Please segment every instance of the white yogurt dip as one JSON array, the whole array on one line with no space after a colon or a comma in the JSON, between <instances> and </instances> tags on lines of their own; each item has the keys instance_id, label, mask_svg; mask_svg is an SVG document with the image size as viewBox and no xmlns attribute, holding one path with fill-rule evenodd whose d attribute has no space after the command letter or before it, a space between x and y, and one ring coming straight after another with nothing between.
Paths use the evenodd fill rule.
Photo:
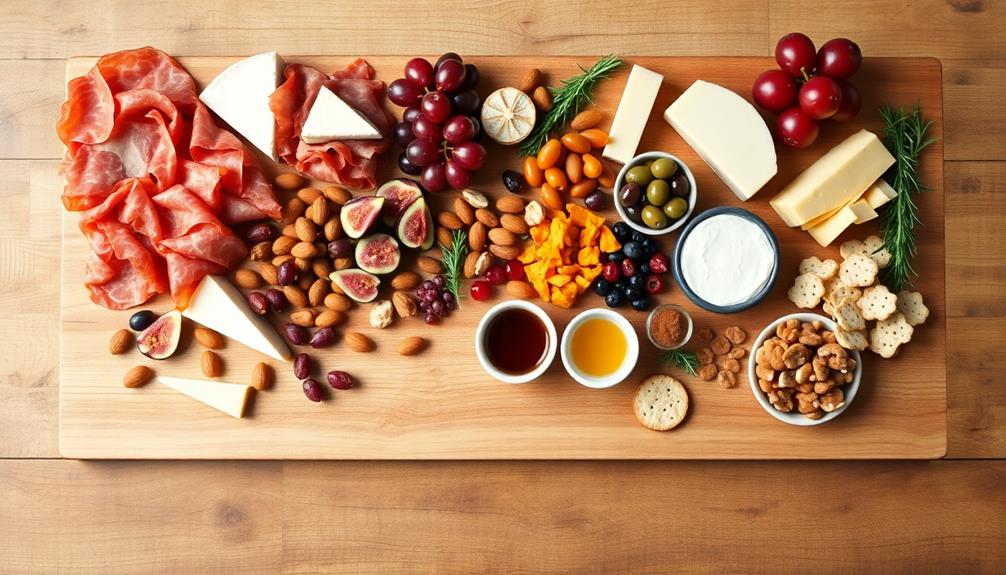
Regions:
<instances>
[{"instance_id":1,"label":"white yogurt dip","mask_svg":"<svg viewBox=\"0 0 1006 575\"><path fill-rule=\"evenodd\" d=\"M764 231L753 222L745 218L729 214L721 214L701 221L687 235L681 251L679 263L683 277L688 286L699 298L715 306L732 306L750 301L769 282L775 267L775 249Z\"/></svg>"}]
</instances>

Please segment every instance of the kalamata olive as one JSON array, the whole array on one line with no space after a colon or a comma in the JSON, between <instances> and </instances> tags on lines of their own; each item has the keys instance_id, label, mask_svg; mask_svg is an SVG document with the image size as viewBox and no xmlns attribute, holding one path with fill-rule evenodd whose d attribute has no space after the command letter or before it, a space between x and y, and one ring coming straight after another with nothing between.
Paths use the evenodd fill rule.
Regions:
<instances>
[{"instance_id":1,"label":"kalamata olive","mask_svg":"<svg viewBox=\"0 0 1006 575\"><path fill-rule=\"evenodd\" d=\"M151 325L158 317L152 310L143 310L133 314L129 319L129 328L135 331L142 331Z\"/></svg>"},{"instance_id":2,"label":"kalamata olive","mask_svg":"<svg viewBox=\"0 0 1006 575\"><path fill-rule=\"evenodd\" d=\"M505 187L510 193L517 194L521 194L525 192L527 188L527 183L523 175L513 170L505 170L502 174L502 180Z\"/></svg>"},{"instance_id":3,"label":"kalamata olive","mask_svg":"<svg viewBox=\"0 0 1006 575\"><path fill-rule=\"evenodd\" d=\"M604 209L606 204L606 195L599 190L592 193L585 198L584 202L587 208L594 211L599 211Z\"/></svg>"},{"instance_id":4,"label":"kalamata olive","mask_svg":"<svg viewBox=\"0 0 1006 575\"><path fill-rule=\"evenodd\" d=\"M322 348L330 346L335 342L336 336L335 330L331 327L325 327L316 331L310 340L310 345L315 348Z\"/></svg>"},{"instance_id":5,"label":"kalamata olive","mask_svg":"<svg viewBox=\"0 0 1006 575\"><path fill-rule=\"evenodd\" d=\"M310 335L306 328L292 323L287 323L284 328L285 335L289 342L296 345L305 345L310 339Z\"/></svg>"},{"instance_id":6,"label":"kalamata olive","mask_svg":"<svg viewBox=\"0 0 1006 575\"><path fill-rule=\"evenodd\" d=\"M270 305L268 299L265 294L256 291L248 294L247 298L249 306L253 312L259 315L265 315L269 310Z\"/></svg>"},{"instance_id":7,"label":"kalamata olive","mask_svg":"<svg viewBox=\"0 0 1006 575\"><path fill-rule=\"evenodd\" d=\"M669 183L671 196L687 198L690 192L690 185L685 173L679 172L671 178Z\"/></svg>"},{"instance_id":8,"label":"kalamata olive","mask_svg":"<svg viewBox=\"0 0 1006 575\"><path fill-rule=\"evenodd\" d=\"M624 211L629 220L637 223L641 221L641 213L642 205L638 204L627 206L624 207Z\"/></svg>"},{"instance_id":9,"label":"kalamata olive","mask_svg":"<svg viewBox=\"0 0 1006 575\"><path fill-rule=\"evenodd\" d=\"M250 227L247 232L246 237L248 243L253 244L265 241L273 240L274 230L268 223L259 223Z\"/></svg>"},{"instance_id":10,"label":"kalamata olive","mask_svg":"<svg viewBox=\"0 0 1006 575\"><path fill-rule=\"evenodd\" d=\"M296 378L302 380L307 378L310 376L312 364L310 357L305 353L301 353L296 356L293 365L293 370Z\"/></svg>"},{"instance_id":11,"label":"kalamata olive","mask_svg":"<svg viewBox=\"0 0 1006 575\"><path fill-rule=\"evenodd\" d=\"M329 242L327 245L327 251L332 258L343 258L350 257L353 251L353 245L351 241L346 239L342 239Z\"/></svg>"},{"instance_id":12,"label":"kalamata olive","mask_svg":"<svg viewBox=\"0 0 1006 575\"><path fill-rule=\"evenodd\" d=\"M322 388L318 381L312 378L307 378L302 383L302 388L306 397L313 402L320 402L323 398Z\"/></svg>"},{"instance_id":13,"label":"kalamata olive","mask_svg":"<svg viewBox=\"0 0 1006 575\"><path fill-rule=\"evenodd\" d=\"M294 284L297 280L299 271L294 260L288 260L279 265L277 272L277 280L280 286L288 286Z\"/></svg>"},{"instance_id":14,"label":"kalamata olive","mask_svg":"<svg viewBox=\"0 0 1006 575\"><path fill-rule=\"evenodd\" d=\"M286 310L288 305L288 301L283 291L274 288L267 290L266 295L269 302L270 310L275 313L280 313Z\"/></svg>"},{"instance_id":15,"label":"kalamata olive","mask_svg":"<svg viewBox=\"0 0 1006 575\"><path fill-rule=\"evenodd\" d=\"M623 207L637 204L639 202L641 195L641 188L638 184L632 183L626 183L621 189L619 193L619 201Z\"/></svg>"},{"instance_id":16,"label":"kalamata olive","mask_svg":"<svg viewBox=\"0 0 1006 575\"><path fill-rule=\"evenodd\" d=\"M351 376L346 371L334 370L327 373L327 380L330 386L336 389L342 390L349 389L353 386L353 381Z\"/></svg>"}]
</instances>

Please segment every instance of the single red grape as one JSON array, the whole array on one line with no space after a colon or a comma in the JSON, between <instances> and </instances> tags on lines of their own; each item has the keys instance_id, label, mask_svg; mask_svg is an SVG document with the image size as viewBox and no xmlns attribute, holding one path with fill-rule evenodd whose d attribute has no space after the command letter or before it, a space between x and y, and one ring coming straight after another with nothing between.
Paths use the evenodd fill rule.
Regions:
<instances>
[{"instance_id":1,"label":"single red grape","mask_svg":"<svg viewBox=\"0 0 1006 575\"><path fill-rule=\"evenodd\" d=\"M442 126L423 115L412 123L412 130L416 138L424 139L430 139L436 142L442 141L443 136Z\"/></svg>"},{"instance_id":2,"label":"single red grape","mask_svg":"<svg viewBox=\"0 0 1006 575\"><path fill-rule=\"evenodd\" d=\"M451 96L453 111L456 114L474 114L478 109L481 102L480 97L474 89L468 89L456 93Z\"/></svg>"},{"instance_id":3,"label":"single red grape","mask_svg":"<svg viewBox=\"0 0 1006 575\"><path fill-rule=\"evenodd\" d=\"M469 171L464 168L454 159L450 159L446 161L445 172L446 180L451 188L459 190L467 188L471 182L471 175Z\"/></svg>"},{"instance_id":4,"label":"single red grape","mask_svg":"<svg viewBox=\"0 0 1006 575\"><path fill-rule=\"evenodd\" d=\"M443 130L444 139L451 144L459 144L474 139L478 129L477 124L473 117L462 115L457 115L450 118L445 124Z\"/></svg>"},{"instance_id":5,"label":"single red grape","mask_svg":"<svg viewBox=\"0 0 1006 575\"><path fill-rule=\"evenodd\" d=\"M486 156L486 151L484 147L475 142L470 141L454 146L451 157L462 167L468 170L478 170L483 166Z\"/></svg>"},{"instance_id":6,"label":"single red grape","mask_svg":"<svg viewBox=\"0 0 1006 575\"><path fill-rule=\"evenodd\" d=\"M621 278L622 272L620 264L613 261L609 261L604 264L602 268L602 274L605 280L612 282L616 282Z\"/></svg>"},{"instance_id":7,"label":"single red grape","mask_svg":"<svg viewBox=\"0 0 1006 575\"><path fill-rule=\"evenodd\" d=\"M462 58L459 54L452 52L448 52L441 55L438 59L434 65L434 68L439 68L440 64L449 59L453 60L457 60L458 62L462 62Z\"/></svg>"},{"instance_id":8,"label":"single red grape","mask_svg":"<svg viewBox=\"0 0 1006 575\"><path fill-rule=\"evenodd\" d=\"M431 121L437 124L441 124L450 117L451 111L451 101L449 96L443 92L439 91L427 92L422 98L421 103L422 114Z\"/></svg>"},{"instance_id":9,"label":"single red grape","mask_svg":"<svg viewBox=\"0 0 1006 575\"><path fill-rule=\"evenodd\" d=\"M837 80L840 86L842 94L841 103L839 109L830 119L841 122L847 121L855 117L860 110L861 104L861 98L858 89L850 82L846 80Z\"/></svg>"},{"instance_id":10,"label":"single red grape","mask_svg":"<svg viewBox=\"0 0 1006 575\"><path fill-rule=\"evenodd\" d=\"M777 63L781 69L793 77L802 78L804 70L808 75L814 70L816 59L816 53L814 45L810 38L801 33L791 33L782 37L777 43L775 51L775 56Z\"/></svg>"},{"instance_id":11,"label":"single red grape","mask_svg":"<svg viewBox=\"0 0 1006 575\"><path fill-rule=\"evenodd\" d=\"M412 129L412 123L405 121L403 121L396 124L393 130L394 139L398 145L404 148L406 146L415 139L415 136Z\"/></svg>"},{"instance_id":12,"label":"single red grape","mask_svg":"<svg viewBox=\"0 0 1006 575\"><path fill-rule=\"evenodd\" d=\"M524 266L519 260L508 260L505 266L506 275L509 280L518 281L524 280L526 277Z\"/></svg>"},{"instance_id":13,"label":"single red grape","mask_svg":"<svg viewBox=\"0 0 1006 575\"><path fill-rule=\"evenodd\" d=\"M421 184L428 192L437 192L443 190L447 184L446 177L446 169L445 162L441 161L424 167L421 177Z\"/></svg>"},{"instance_id":14,"label":"single red grape","mask_svg":"<svg viewBox=\"0 0 1006 575\"><path fill-rule=\"evenodd\" d=\"M410 175L420 175L422 168L411 163L404 151L399 154L398 161L398 168L404 173Z\"/></svg>"},{"instance_id":15,"label":"single red grape","mask_svg":"<svg viewBox=\"0 0 1006 575\"><path fill-rule=\"evenodd\" d=\"M415 122L418 118L422 116L422 112L419 103L415 103L404 110L403 115L403 121L410 122L410 123Z\"/></svg>"},{"instance_id":16,"label":"single red grape","mask_svg":"<svg viewBox=\"0 0 1006 575\"><path fill-rule=\"evenodd\" d=\"M405 77L416 86L422 89L432 89L434 85L434 68L426 59L417 57L412 59L405 65L404 70Z\"/></svg>"},{"instance_id":17,"label":"single red grape","mask_svg":"<svg viewBox=\"0 0 1006 575\"><path fill-rule=\"evenodd\" d=\"M486 301L490 299L492 290L490 283L484 280L478 280L471 283L470 294L473 299L477 301Z\"/></svg>"},{"instance_id":18,"label":"single red grape","mask_svg":"<svg viewBox=\"0 0 1006 575\"><path fill-rule=\"evenodd\" d=\"M418 101L422 95L422 89L417 86L405 78L401 78L393 81L388 87L388 98L395 104L402 107L410 106Z\"/></svg>"},{"instance_id":19,"label":"single red grape","mask_svg":"<svg viewBox=\"0 0 1006 575\"><path fill-rule=\"evenodd\" d=\"M428 138L417 138L408 144L405 150L406 157L411 164L421 167L426 167L438 161L442 156L439 147L436 142Z\"/></svg>"},{"instance_id":20,"label":"single red grape","mask_svg":"<svg viewBox=\"0 0 1006 575\"><path fill-rule=\"evenodd\" d=\"M805 114L799 106L793 106L780 114L777 120L777 131L782 142L788 146L796 148L805 148L811 145L817 138L819 131L818 123Z\"/></svg>"},{"instance_id":21,"label":"single red grape","mask_svg":"<svg viewBox=\"0 0 1006 575\"><path fill-rule=\"evenodd\" d=\"M797 100L798 89L796 81L792 76L780 70L768 70L759 75L753 85L753 98L758 105L770 111L779 112L793 105Z\"/></svg>"},{"instance_id":22,"label":"single red grape","mask_svg":"<svg viewBox=\"0 0 1006 575\"><path fill-rule=\"evenodd\" d=\"M465 81L466 70L460 60L448 59L440 63L436 68L435 81L437 89L447 92L452 92L456 91L462 87Z\"/></svg>"},{"instance_id":23,"label":"single red grape","mask_svg":"<svg viewBox=\"0 0 1006 575\"><path fill-rule=\"evenodd\" d=\"M488 268L485 273L485 278L493 285L500 285L506 282L507 279L506 272L502 266L498 265L493 265Z\"/></svg>"},{"instance_id":24,"label":"single red grape","mask_svg":"<svg viewBox=\"0 0 1006 575\"><path fill-rule=\"evenodd\" d=\"M824 43L817 54L816 61L817 73L836 79L848 79L857 72L862 62L862 53L860 48L857 44L846 38L836 38Z\"/></svg>"},{"instance_id":25,"label":"single red grape","mask_svg":"<svg viewBox=\"0 0 1006 575\"><path fill-rule=\"evenodd\" d=\"M799 92L799 101L800 107L806 115L815 120L827 119L835 114L841 105L842 93L841 88L835 80L825 76L816 76L804 83Z\"/></svg>"}]
</instances>

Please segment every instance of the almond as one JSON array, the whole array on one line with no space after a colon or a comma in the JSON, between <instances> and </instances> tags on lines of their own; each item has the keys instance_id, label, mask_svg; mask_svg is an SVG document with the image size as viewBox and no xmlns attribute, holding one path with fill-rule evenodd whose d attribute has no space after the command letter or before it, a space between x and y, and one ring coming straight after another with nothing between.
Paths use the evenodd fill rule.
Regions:
<instances>
[{"instance_id":1,"label":"almond","mask_svg":"<svg viewBox=\"0 0 1006 575\"><path fill-rule=\"evenodd\" d=\"M520 250L514 246L507 246L496 244L492 244L489 248L490 253L503 260L510 260L515 259L519 256Z\"/></svg>"},{"instance_id":2,"label":"almond","mask_svg":"<svg viewBox=\"0 0 1006 575\"><path fill-rule=\"evenodd\" d=\"M309 303L313 306L317 306L322 305L323 301L329 290L328 286L329 282L325 279L318 278L312 283L308 291L308 297ZM327 277L326 273L323 277Z\"/></svg>"},{"instance_id":3,"label":"almond","mask_svg":"<svg viewBox=\"0 0 1006 575\"><path fill-rule=\"evenodd\" d=\"M223 347L225 342L224 338L220 334L213 330L202 326L196 326L193 333L195 340L203 346L209 349L219 349Z\"/></svg>"},{"instance_id":4,"label":"almond","mask_svg":"<svg viewBox=\"0 0 1006 575\"><path fill-rule=\"evenodd\" d=\"M284 224L292 224L296 219L304 214L307 204L298 198L294 197L289 200L282 210L282 217L281 219Z\"/></svg>"},{"instance_id":5,"label":"almond","mask_svg":"<svg viewBox=\"0 0 1006 575\"><path fill-rule=\"evenodd\" d=\"M323 189L323 195L329 200L337 205L342 205L349 201L352 197L352 194L347 190L343 188L332 186Z\"/></svg>"},{"instance_id":6,"label":"almond","mask_svg":"<svg viewBox=\"0 0 1006 575\"><path fill-rule=\"evenodd\" d=\"M346 269L353 266L353 262L352 258L337 258L332 261L336 270Z\"/></svg>"},{"instance_id":7,"label":"almond","mask_svg":"<svg viewBox=\"0 0 1006 575\"><path fill-rule=\"evenodd\" d=\"M339 217L331 217L325 224L323 228L323 236L329 241L338 239L342 234L341 222Z\"/></svg>"},{"instance_id":8,"label":"almond","mask_svg":"<svg viewBox=\"0 0 1006 575\"><path fill-rule=\"evenodd\" d=\"M421 271L430 274L440 274L444 272L440 261L434 258L427 256L419 256L417 259L417 265Z\"/></svg>"},{"instance_id":9,"label":"almond","mask_svg":"<svg viewBox=\"0 0 1006 575\"><path fill-rule=\"evenodd\" d=\"M351 300L344 295L336 293L330 293L324 297L324 306L329 309L337 311L345 311L351 308L352 304Z\"/></svg>"},{"instance_id":10,"label":"almond","mask_svg":"<svg viewBox=\"0 0 1006 575\"><path fill-rule=\"evenodd\" d=\"M552 96L550 91L544 86L538 86L532 93L531 97L538 109L543 112L547 112L551 110L552 106Z\"/></svg>"},{"instance_id":11,"label":"almond","mask_svg":"<svg viewBox=\"0 0 1006 575\"><path fill-rule=\"evenodd\" d=\"M503 214L500 218L500 222L502 227L514 234L519 236L527 234L529 231L529 227L526 221L521 216L514 214Z\"/></svg>"},{"instance_id":12,"label":"almond","mask_svg":"<svg viewBox=\"0 0 1006 575\"><path fill-rule=\"evenodd\" d=\"M597 126L603 118L601 112L592 108L580 112L570 121L570 128L577 131L583 131Z\"/></svg>"},{"instance_id":13,"label":"almond","mask_svg":"<svg viewBox=\"0 0 1006 575\"><path fill-rule=\"evenodd\" d=\"M470 251L467 255L463 267L463 274L465 278L470 279L474 278L476 275L475 268L476 270L476 264L482 252L476 251Z\"/></svg>"},{"instance_id":14,"label":"almond","mask_svg":"<svg viewBox=\"0 0 1006 575\"><path fill-rule=\"evenodd\" d=\"M307 294L313 284L315 279L312 273L303 273L298 279L296 285ZM310 301L310 297L308 297L308 301Z\"/></svg>"},{"instance_id":15,"label":"almond","mask_svg":"<svg viewBox=\"0 0 1006 575\"><path fill-rule=\"evenodd\" d=\"M271 387L274 379L274 373L270 364L263 362L258 362L253 368L251 376L251 384L256 390L261 391Z\"/></svg>"},{"instance_id":16,"label":"almond","mask_svg":"<svg viewBox=\"0 0 1006 575\"><path fill-rule=\"evenodd\" d=\"M135 340L133 333L126 329L120 329L114 333L110 341L109 350L112 355L121 355L130 349Z\"/></svg>"},{"instance_id":17,"label":"almond","mask_svg":"<svg viewBox=\"0 0 1006 575\"><path fill-rule=\"evenodd\" d=\"M152 369L144 365L140 365L134 367L127 371L123 378L123 385L128 388L136 388L145 384L153 378L154 374Z\"/></svg>"},{"instance_id":18,"label":"almond","mask_svg":"<svg viewBox=\"0 0 1006 575\"><path fill-rule=\"evenodd\" d=\"M296 229L295 222L284 226L281 230L281 235L284 236L296 239L298 239Z\"/></svg>"},{"instance_id":19,"label":"almond","mask_svg":"<svg viewBox=\"0 0 1006 575\"><path fill-rule=\"evenodd\" d=\"M418 354L426 348L428 341L422 337L416 336L412 336L403 340L398 347L398 353L403 356L410 356Z\"/></svg>"},{"instance_id":20,"label":"almond","mask_svg":"<svg viewBox=\"0 0 1006 575\"><path fill-rule=\"evenodd\" d=\"M324 225L329 220L330 214L329 203L323 196L319 196L311 205L312 211L311 218L314 223L319 226Z\"/></svg>"},{"instance_id":21,"label":"almond","mask_svg":"<svg viewBox=\"0 0 1006 575\"><path fill-rule=\"evenodd\" d=\"M487 236L493 244L501 246L513 246L516 242L517 239L513 233L502 227L490 229Z\"/></svg>"},{"instance_id":22,"label":"almond","mask_svg":"<svg viewBox=\"0 0 1006 575\"><path fill-rule=\"evenodd\" d=\"M280 266L287 261L292 261L296 258L289 254L285 254L283 255L279 255L275 257L271 260L272 265L278 268Z\"/></svg>"},{"instance_id":23,"label":"almond","mask_svg":"<svg viewBox=\"0 0 1006 575\"><path fill-rule=\"evenodd\" d=\"M332 272L332 263L326 258L314 258L311 263L314 275L319 278L328 278Z\"/></svg>"},{"instance_id":24,"label":"almond","mask_svg":"<svg viewBox=\"0 0 1006 575\"><path fill-rule=\"evenodd\" d=\"M205 376L211 378L218 378L222 373L223 369L221 357L209 349L203 352L200 363L202 370Z\"/></svg>"},{"instance_id":25,"label":"almond","mask_svg":"<svg viewBox=\"0 0 1006 575\"><path fill-rule=\"evenodd\" d=\"M373 341L364 334L357 332L349 332L345 334L344 340L347 346L352 350L358 352L368 352L372 350L374 346Z\"/></svg>"},{"instance_id":26,"label":"almond","mask_svg":"<svg viewBox=\"0 0 1006 575\"><path fill-rule=\"evenodd\" d=\"M278 271L276 266L267 262L263 262L258 265L258 272L267 285L278 285Z\"/></svg>"},{"instance_id":27,"label":"almond","mask_svg":"<svg viewBox=\"0 0 1006 575\"><path fill-rule=\"evenodd\" d=\"M532 68L525 73L517 85L518 90L530 95L541 83L542 77L541 71L536 68Z\"/></svg>"},{"instance_id":28,"label":"almond","mask_svg":"<svg viewBox=\"0 0 1006 575\"><path fill-rule=\"evenodd\" d=\"M486 208L489 204L488 200L484 194L474 189L466 189L462 191L462 199L474 208Z\"/></svg>"},{"instance_id":29,"label":"almond","mask_svg":"<svg viewBox=\"0 0 1006 575\"><path fill-rule=\"evenodd\" d=\"M309 301L304 291L300 287L289 285L283 287L283 292L290 303L296 307L301 308L309 307Z\"/></svg>"},{"instance_id":30,"label":"almond","mask_svg":"<svg viewBox=\"0 0 1006 575\"><path fill-rule=\"evenodd\" d=\"M318 249L312 242L302 241L293 246L290 253L296 258L305 259L313 258L319 255Z\"/></svg>"},{"instance_id":31,"label":"almond","mask_svg":"<svg viewBox=\"0 0 1006 575\"><path fill-rule=\"evenodd\" d=\"M303 242L314 242L318 235L317 228L313 222L305 217L299 217L294 223L296 237Z\"/></svg>"},{"instance_id":32,"label":"almond","mask_svg":"<svg viewBox=\"0 0 1006 575\"><path fill-rule=\"evenodd\" d=\"M535 299L538 295L536 290L528 283L524 281L512 280L507 282L506 287L507 293L515 298L524 299Z\"/></svg>"},{"instance_id":33,"label":"almond","mask_svg":"<svg viewBox=\"0 0 1006 575\"><path fill-rule=\"evenodd\" d=\"M452 231L446 228L441 226L436 228L437 243L441 246L446 248L450 246L453 242L453 235Z\"/></svg>"},{"instance_id":34,"label":"almond","mask_svg":"<svg viewBox=\"0 0 1006 575\"><path fill-rule=\"evenodd\" d=\"M291 313L289 317L290 321L296 325L307 327L311 327L315 325L315 320L318 314L314 309L301 309Z\"/></svg>"},{"instance_id":35,"label":"almond","mask_svg":"<svg viewBox=\"0 0 1006 575\"><path fill-rule=\"evenodd\" d=\"M245 289L255 289L261 287L262 283L262 277L256 272L254 270L242 268L237 270L234 278L237 285Z\"/></svg>"},{"instance_id":36,"label":"almond","mask_svg":"<svg viewBox=\"0 0 1006 575\"><path fill-rule=\"evenodd\" d=\"M295 173L289 172L278 175L274 180L274 184L278 187L282 189L291 191L299 188L303 185L304 181L302 177Z\"/></svg>"},{"instance_id":37,"label":"almond","mask_svg":"<svg viewBox=\"0 0 1006 575\"><path fill-rule=\"evenodd\" d=\"M438 222L443 227L452 230L457 230L462 228L463 224L459 217L455 213L447 211L443 211L438 214Z\"/></svg>"},{"instance_id":38,"label":"almond","mask_svg":"<svg viewBox=\"0 0 1006 575\"><path fill-rule=\"evenodd\" d=\"M279 256L290 254L293 247L298 243L297 239L284 235L277 238L272 245L272 251L274 255Z\"/></svg>"},{"instance_id":39,"label":"almond","mask_svg":"<svg viewBox=\"0 0 1006 575\"><path fill-rule=\"evenodd\" d=\"M408 271L403 271L396 275L391 281L391 286L397 290L405 290L414 288L419 285L421 279L419 275L414 272Z\"/></svg>"},{"instance_id":40,"label":"almond","mask_svg":"<svg viewBox=\"0 0 1006 575\"><path fill-rule=\"evenodd\" d=\"M487 208L481 208L476 210L476 219L488 228L498 227L500 225L498 217L492 211Z\"/></svg>"},{"instance_id":41,"label":"almond","mask_svg":"<svg viewBox=\"0 0 1006 575\"><path fill-rule=\"evenodd\" d=\"M346 315L344 312L330 309L326 309L320 313L315 317L314 325L320 328L336 326L342 324L346 319Z\"/></svg>"},{"instance_id":42,"label":"almond","mask_svg":"<svg viewBox=\"0 0 1006 575\"><path fill-rule=\"evenodd\" d=\"M311 204L318 198L322 196L321 190L311 187L306 187L299 190L296 195L300 199L306 204Z\"/></svg>"},{"instance_id":43,"label":"almond","mask_svg":"<svg viewBox=\"0 0 1006 575\"><path fill-rule=\"evenodd\" d=\"M392 302L395 309L399 316L403 318L415 315L417 311L417 305L414 297L405 291L400 290L395 292L392 297Z\"/></svg>"},{"instance_id":44,"label":"almond","mask_svg":"<svg viewBox=\"0 0 1006 575\"><path fill-rule=\"evenodd\" d=\"M468 241L470 249L475 252L482 251L485 247L487 236L487 228L484 223L480 221L476 221L470 228L468 234Z\"/></svg>"},{"instance_id":45,"label":"almond","mask_svg":"<svg viewBox=\"0 0 1006 575\"><path fill-rule=\"evenodd\" d=\"M344 291L340 288L336 282L332 281L330 284L330 288L332 292L332 293L337 294L335 295L345 296L345 295Z\"/></svg>"},{"instance_id":46,"label":"almond","mask_svg":"<svg viewBox=\"0 0 1006 575\"><path fill-rule=\"evenodd\" d=\"M522 212L525 206L525 203L523 199L514 195L505 195L498 199L495 206L497 210L503 213L509 213L518 214Z\"/></svg>"},{"instance_id":47,"label":"almond","mask_svg":"<svg viewBox=\"0 0 1006 575\"><path fill-rule=\"evenodd\" d=\"M475 263L474 268L474 276L480 276L484 275L493 262L493 256L488 252L482 252Z\"/></svg>"},{"instance_id":48,"label":"almond","mask_svg":"<svg viewBox=\"0 0 1006 575\"><path fill-rule=\"evenodd\" d=\"M465 226L470 226L475 220L474 208L463 199L459 197L454 200L454 211L457 216Z\"/></svg>"}]
</instances>

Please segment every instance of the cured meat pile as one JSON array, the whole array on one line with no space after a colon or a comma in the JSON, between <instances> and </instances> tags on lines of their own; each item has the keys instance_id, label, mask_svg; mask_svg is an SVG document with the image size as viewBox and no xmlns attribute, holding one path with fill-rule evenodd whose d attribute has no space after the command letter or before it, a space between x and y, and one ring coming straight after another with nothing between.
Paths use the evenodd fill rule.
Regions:
<instances>
[{"instance_id":1,"label":"cured meat pile","mask_svg":"<svg viewBox=\"0 0 1006 575\"><path fill-rule=\"evenodd\" d=\"M198 100L193 79L177 62L162 52L150 47L104 55L86 76L71 80L56 131L68 149L60 169L67 182L62 198L66 210L82 212L80 226L94 253L86 269L85 284L93 301L110 309L125 309L139 304L158 294L170 291L177 305L183 308L204 274L225 272L246 257L246 247L227 225L280 215L280 207L251 152L233 135L217 126L206 107Z\"/></svg>"},{"instance_id":2,"label":"cured meat pile","mask_svg":"<svg viewBox=\"0 0 1006 575\"><path fill-rule=\"evenodd\" d=\"M366 61L359 58L344 70L328 75L312 67L288 63L284 70L285 80L271 96L270 105L276 120L276 152L284 161L311 178L337 183L353 189L369 189L376 186L376 171L377 155L389 148L391 144L390 133L393 119L383 107L384 83L374 79L375 71ZM384 136L381 140L336 140L320 144L308 144L299 139L300 131L323 84L329 89L370 120Z\"/></svg>"}]
</instances>

